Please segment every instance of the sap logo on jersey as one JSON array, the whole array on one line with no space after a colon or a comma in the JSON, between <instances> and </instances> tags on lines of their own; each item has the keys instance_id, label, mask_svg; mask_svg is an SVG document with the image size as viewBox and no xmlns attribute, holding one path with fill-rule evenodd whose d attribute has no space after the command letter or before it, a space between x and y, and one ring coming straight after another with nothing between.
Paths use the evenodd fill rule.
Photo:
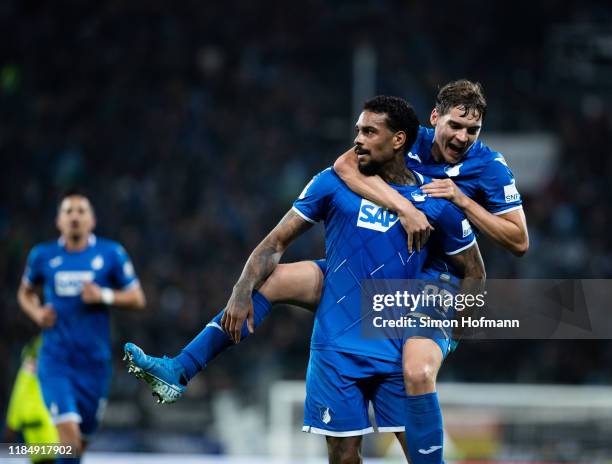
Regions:
<instances>
[{"instance_id":1,"label":"sap logo on jersey","mask_svg":"<svg viewBox=\"0 0 612 464\"><path fill-rule=\"evenodd\" d=\"M385 232L391 228L398 220L398 215L380 206L365 199L362 199L357 222L357 226L381 232Z\"/></svg>"},{"instance_id":2,"label":"sap logo on jersey","mask_svg":"<svg viewBox=\"0 0 612 464\"><path fill-rule=\"evenodd\" d=\"M505 202L509 203L520 200L520 195L516 188L515 182L504 186L504 190Z\"/></svg>"},{"instance_id":3,"label":"sap logo on jersey","mask_svg":"<svg viewBox=\"0 0 612 464\"><path fill-rule=\"evenodd\" d=\"M68 297L73 296L77 296L81 294L82 288L84 283L93 281L94 277L94 273L91 271L63 271L55 273L55 291L58 296L64 296Z\"/></svg>"}]
</instances>

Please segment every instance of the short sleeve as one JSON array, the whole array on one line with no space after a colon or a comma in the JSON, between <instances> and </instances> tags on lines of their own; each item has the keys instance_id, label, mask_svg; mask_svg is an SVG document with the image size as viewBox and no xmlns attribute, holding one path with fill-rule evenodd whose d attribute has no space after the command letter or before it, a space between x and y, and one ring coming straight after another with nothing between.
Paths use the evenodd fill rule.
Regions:
<instances>
[{"instance_id":1,"label":"short sleeve","mask_svg":"<svg viewBox=\"0 0 612 464\"><path fill-rule=\"evenodd\" d=\"M436 231L439 235L439 240L442 246L444 253L448 255L455 255L467 249L475 244L476 240L470 223L463 213L449 201L442 211L438 218L436 226Z\"/></svg>"},{"instance_id":2,"label":"short sleeve","mask_svg":"<svg viewBox=\"0 0 612 464\"><path fill-rule=\"evenodd\" d=\"M111 272L115 281L120 289L125 289L138 283L138 279L135 273L133 265L129 256L124 248L119 244L115 244L112 250L113 256L113 267Z\"/></svg>"},{"instance_id":3,"label":"short sleeve","mask_svg":"<svg viewBox=\"0 0 612 464\"><path fill-rule=\"evenodd\" d=\"M32 286L33 285L41 284L44 278L43 271L43 262L42 251L41 246L35 246L30 252L28 256L27 261L26 267L23 276L23 281L28 284Z\"/></svg>"},{"instance_id":4,"label":"short sleeve","mask_svg":"<svg viewBox=\"0 0 612 464\"><path fill-rule=\"evenodd\" d=\"M305 187L300 195L294 203L292 209L305 220L312 223L316 223L324 219L329 209L329 203L331 198L341 182L331 167L316 175Z\"/></svg>"},{"instance_id":5,"label":"short sleeve","mask_svg":"<svg viewBox=\"0 0 612 464\"><path fill-rule=\"evenodd\" d=\"M505 213L520 208L522 204L521 196L517 189L513 174L502 155L497 152L497 156L490 162L487 165L481 174L480 184L484 197L486 210L496 215Z\"/></svg>"}]
</instances>

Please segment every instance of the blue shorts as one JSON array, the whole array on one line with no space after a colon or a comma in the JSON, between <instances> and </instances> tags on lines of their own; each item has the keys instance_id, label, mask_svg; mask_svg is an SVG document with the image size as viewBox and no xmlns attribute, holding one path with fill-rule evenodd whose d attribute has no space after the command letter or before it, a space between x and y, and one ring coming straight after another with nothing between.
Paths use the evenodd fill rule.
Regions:
<instances>
[{"instance_id":1,"label":"blue shorts","mask_svg":"<svg viewBox=\"0 0 612 464\"><path fill-rule=\"evenodd\" d=\"M80 424L81 433L86 437L93 434L96 430L103 415L110 384L111 372L110 363L100 361L90 362L86 365L77 367L55 361L41 352L38 368L38 376L44 400L53 420L56 425L65 422L76 422Z\"/></svg>"},{"instance_id":2,"label":"blue shorts","mask_svg":"<svg viewBox=\"0 0 612 464\"><path fill-rule=\"evenodd\" d=\"M448 329L424 329L417 327L413 328L408 328L398 337L403 337L404 343L408 338L415 337L420 337L429 338L436 342L440 348L444 357L446 357L450 351L456 347L456 343L452 341L452 331ZM455 295L459 288L460 282L458 278L451 274L430 269L422 271L419 275L419 279L426 280L436 287L435 292L445 292ZM433 308L421 308L414 313L415 320L422 317L429 317L438 319L443 318L450 318L454 316L454 311L447 314L441 314ZM324 276L327 268L327 263L325 258L312 261L321 269Z\"/></svg>"},{"instance_id":3,"label":"blue shorts","mask_svg":"<svg viewBox=\"0 0 612 464\"><path fill-rule=\"evenodd\" d=\"M451 295L454 297L459 291L461 283L460 279L452 274L431 269L425 269L419 275L420 280L426 281L426 288L420 290L431 295ZM444 356L455 349L458 343L452 340L453 328L428 329L429 333L426 337L435 340L442 350ZM418 315L440 320L451 320L455 318L456 310L452 307L437 307L423 307L419 308L415 311Z\"/></svg>"},{"instance_id":4,"label":"blue shorts","mask_svg":"<svg viewBox=\"0 0 612 464\"><path fill-rule=\"evenodd\" d=\"M376 424L379 432L403 432L405 421L404 403L406 396L401 363L381 360L354 354L323 350L311 350L306 381L306 394L303 431L337 437L363 435L374 431L368 412L369 404L373 406Z\"/></svg>"}]
</instances>

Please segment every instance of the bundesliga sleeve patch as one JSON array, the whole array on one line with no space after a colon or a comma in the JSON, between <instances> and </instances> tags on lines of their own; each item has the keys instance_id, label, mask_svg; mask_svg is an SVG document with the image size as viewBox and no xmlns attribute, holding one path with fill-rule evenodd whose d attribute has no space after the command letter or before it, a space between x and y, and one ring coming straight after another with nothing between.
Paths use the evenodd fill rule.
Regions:
<instances>
[{"instance_id":1,"label":"bundesliga sleeve patch","mask_svg":"<svg viewBox=\"0 0 612 464\"><path fill-rule=\"evenodd\" d=\"M461 223L462 227L462 236L463 238L467 237L472 233L472 229L468 219L463 219Z\"/></svg>"},{"instance_id":2,"label":"bundesliga sleeve patch","mask_svg":"<svg viewBox=\"0 0 612 464\"><path fill-rule=\"evenodd\" d=\"M516 186L514 183L507 185L504 186L504 191L505 203L509 203L520 200L520 195L516 188Z\"/></svg>"}]
</instances>

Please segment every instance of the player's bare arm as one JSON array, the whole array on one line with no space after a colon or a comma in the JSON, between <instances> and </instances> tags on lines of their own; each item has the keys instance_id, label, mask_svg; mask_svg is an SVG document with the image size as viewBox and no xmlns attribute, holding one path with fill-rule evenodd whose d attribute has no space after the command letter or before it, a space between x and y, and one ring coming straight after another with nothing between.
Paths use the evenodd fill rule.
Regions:
<instances>
[{"instance_id":1,"label":"player's bare arm","mask_svg":"<svg viewBox=\"0 0 612 464\"><path fill-rule=\"evenodd\" d=\"M292 241L313 225L292 210L291 209L253 251L247 261L240 277L234 287L221 321L221 325L237 344L240 340L240 333L244 321L248 316L248 326L250 333L254 331L253 309L251 297L252 291L260 286L275 269L279 262L282 255Z\"/></svg>"},{"instance_id":2,"label":"player's bare arm","mask_svg":"<svg viewBox=\"0 0 612 464\"><path fill-rule=\"evenodd\" d=\"M18 290L17 299L20 307L24 313L42 329L52 328L55 323L57 316L55 311L51 305L41 305L40 298L35 288L25 281L22 281Z\"/></svg>"},{"instance_id":3,"label":"player's bare arm","mask_svg":"<svg viewBox=\"0 0 612 464\"><path fill-rule=\"evenodd\" d=\"M81 296L82 301L87 304L107 304L118 308L138 310L144 309L146 305L146 300L142 288L138 285L134 285L128 289L124 290L116 290L108 288L103 288L93 282L88 282L83 285Z\"/></svg>"},{"instance_id":4,"label":"player's bare arm","mask_svg":"<svg viewBox=\"0 0 612 464\"><path fill-rule=\"evenodd\" d=\"M474 242L474 245L460 253L455 255L449 256L451 262L458 270L459 274L463 276L459 293L462 294L470 294L474 295L480 293L484 290L484 286L486 278L486 273L484 264L479 249L478 244ZM460 340L462 333L462 324L459 324L459 327L453 330L453 339ZM457 311L455 317L458 319L471 316L470 311Z\"/></svg>"},{"instance_id":5,"label":"player's bare arm","mask_svg":"<svg viewBox=\"0 0 612 464\"><path fill-rule=\"evenodd\" d=\"M413 251L413 246L418 251L425 245L433 228L429 223L425 215L413 206L412 203L392 188L381 178L377 175L373 176L366 176L359 171L357 157L353 147L337 159L334 165L334 170L349 187L353 191L363 197L398 213L400 221L407 233L409 253Z\"/></svg>"},{"instance_id":6,"label":"player's bare arm","mask_svg":"<svg viewBox=\"0 0 612 464\"><path fill-rule=\"evenodd\" d=\"M437 179L423 186L422 191L436 198L444 198L452 202L461 209L473 225L498 244L507 249L517 256L525 255L529 247L529 240L526 219L522 207L504 214L496 215L491 213L463 193L451 179Z\"/></svg>"}]
</instances>

